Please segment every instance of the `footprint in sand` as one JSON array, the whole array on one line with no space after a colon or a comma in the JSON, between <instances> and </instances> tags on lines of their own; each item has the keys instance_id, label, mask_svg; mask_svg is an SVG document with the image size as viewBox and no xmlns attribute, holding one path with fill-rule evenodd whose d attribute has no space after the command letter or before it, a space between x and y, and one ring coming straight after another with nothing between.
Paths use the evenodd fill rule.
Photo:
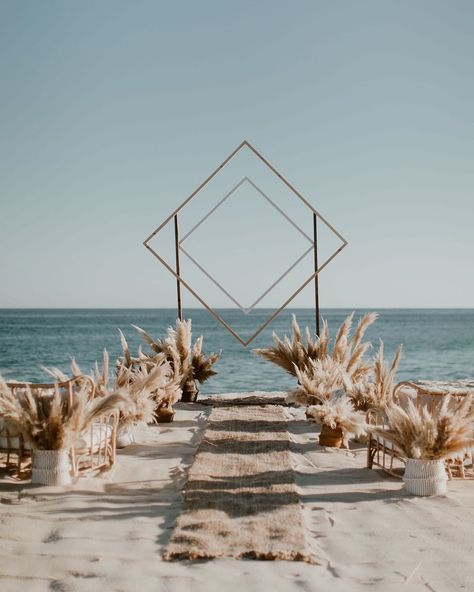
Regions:
<instances>
[{"instance_id":1,"label":"footprint in sand","mask_svg":"<svg viewBox=\"0 0 474 592\"><path fill-rule=\"evenodd\" d=\"M335 523L335 521L329 513L326 513L326 517L328 521L332 528L334 527Z\"/></svg>"},{"instance_id":2,"label":"footprint in sand","mask_svg":"<svg viewBox=\"0 0 474 592\"><path fill-rule=\"evenodd\" d=\"M60 541L62 538L59 533L59 531L55 529L56 530L51 531L43 540L42 542L45 543L52 543Z\"/></svg>"},{"instance_id":3,"label":"footprint in sand","mask_svg":"<svg viewBox=\"0 0 474 592\"><path fill-rule=\"evenodd\" d=\"M65 582L60 580L53 580L50 584L50 590L53 592L69 592L72 590L70 586Z\"/></svg>"}]
</instances>

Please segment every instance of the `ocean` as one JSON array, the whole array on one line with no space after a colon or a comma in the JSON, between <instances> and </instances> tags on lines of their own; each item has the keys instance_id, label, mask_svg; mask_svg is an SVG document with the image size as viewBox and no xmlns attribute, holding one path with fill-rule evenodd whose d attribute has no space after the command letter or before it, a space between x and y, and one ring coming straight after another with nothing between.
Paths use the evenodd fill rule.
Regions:
<instances>
[{"instance_id":1,"label":"ocean","mask_svg":"<svg viewBox=\"0 0 474 592\"><path fill-rule=\"evenodd\" d=\"M1 309L0 314L0 371L5 379L43 382L49 379L39 366L55 366L67 372L72 355L84 371L89 370L97 359L101 359L103 349L107 348L113 361L120 353L117 328L122 328L132 349L136 349L141 341L130 324L141 326L154 336L163 336L168 326L175 323L176 309ZM474 309L381 309L379 318L366 335L373 344L372 355L377 350L379 339L384 340L387 356L392 356L399 344L403 344L404 352L398 374L398 380L419 379L454 380L474 377ZM201 387L201 393L235 392L253 390L285 390L294 385L294 379L275 366L260 359L251 350L256 347L264 347L272 342L272 330L281 336L290 332L291 314L295 314L300 325L314 327L314 311L307 309L290 309L283 312L249 347L245 348L203 309L186 309L183 317L192 319L194 336L204 335L204 351L222 351L222 356L216 367L218 374ZM328 320L331 334L334 335L340 323L352 311L340 309L322 309L322 317ZM236 310L223 310L224 317L239 331L248 331L249 317ZM270 310L259 309L252 312L251 322L257 326L269 316ZM356 310L355 319L359 318L367 310Z\"/></svg>"}]
</instances>

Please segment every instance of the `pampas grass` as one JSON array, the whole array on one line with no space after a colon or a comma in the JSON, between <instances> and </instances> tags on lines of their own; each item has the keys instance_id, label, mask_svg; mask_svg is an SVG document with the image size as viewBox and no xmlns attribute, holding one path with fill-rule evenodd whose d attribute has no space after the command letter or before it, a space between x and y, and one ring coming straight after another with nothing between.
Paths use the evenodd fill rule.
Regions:
<instances>
[{"instance_id":1,"label":"pampas grass","mask_svg":"<svg viewBox=\"0 0 474 592\"><path fill-rule=\"evenodd\" d=\"M396 402L394 399L395 377L400 361L403 349L401 345L397 350L390 364L385 361L384 356L384 343L380 340L380 345L374 361L373 368L370 376L366 376L360 381L353 382L346 377L344 379L346 391L356 409L363 411L367 411L371 409L382 411Z\"/></svg>"},{"instance_id":2,"label":"pampas grass","mask_svg":"<svg viewBox=\"0 0 474 592\"><path fill-rule=\"evenodd\" d=\"M179 384L174 378L173 370L163 354L159 354L150 357L143 354L140 349L138 357L135 361L131 360L129 367L118 359L116 369L115 388L118 393L122 394L127 401L127 405L121 412L121 423L151 423L155 421L157 408L165 404L171 406L178 401L181 393Z\"/></svg>"},{"instance_id":3,"label":"pampas grass","mask_svg":"<svg viewBox=\"0 0 474 592\"><path fill-rule=\"evenodd\" d=\"M282 368L293 376L298 377L298 372L311 372L312 367L311 362L331 358L352 381L359 381L370 372L371 366L363 360L364 355L371 344L362 341L365 333L369 326L374 323L378 316L376 313L368 313L361 318L352 337L351 332L354 312L343 321L337 332L332 352L330 350L330 337L328 323L324 321L320 337L313 338L310 331L306 326L304 340L300 328L293 314L292 321L292 337L285 336L282 340L273 332L274 345L269 348L258 349L252 350L258 355Z\"/></svg>"},{"instance_id":4,"label":"pampas grass","mask_svg":"<svg viewBox=\"0 0 474 592\"><path fill-rule=\"evenodd\" d=\"M344 446L348 447L348 442L351 438L363 435L366 431L367 427L364 412L355 411L350 400L346 395L337 396L327 400L321 404L308 407L306 411L306 417L320 424L328 425L333 430L340 428L342 430Z\"/></svg>"},{"instance_id":5,"label":"pampas grass","mask_svg":"<svg viewBox=\"0 0 474 592\"><path fill-rule=\"evenodd\" d=\"M109 372L110 360L108 352L105 348L103 352L102 368L96 361L94 370L85 375L73 358L71 364L71 372L74 377L88 376L95 383L95 397L106 397L114 393L119 394L125 401L120 413L120 423L151 423L155 421L156 409L164 405L170 406L180 399L181 393L179 382L176 378L172 367L163 353L147 355L140 348L136 357L132 356L124 334L119 329L119 333L123 354L115 363L115 375L111 381ZM62 382L71 378L57 368L50 368L43 367L44 372Z\"/></svg>"},{"instance_id":6,"label":"pampas grass","mask_svg":"<svg viewBox=\"0 0 474 592\"><path fill-rule=\"evenodd\" d=\"M416 404L409 400L405 409L396 404L386 409L388 428L377 428L375 433L390 441L408 458L417 459L438 459L462 457L464 452L474 447L474 409L472 396L466 396L460 401L455 400L448 396L443 396L442 400L432 405L424 405Z\"/></svg>"},{"instance_id":7,"label":"pampas grass","mask_svg":"<svg viewBox=\"0 0 474 592\"><path fill-rule=\"evenodd\" d=\"M81 388L70 401L63 398L57 386L53 395L37 394L27 387L24 391L14 394L4 381L0 378L0 414L4 423L13 426L31 444L34 449L47 450L57 450L66 449L73 445L77 436L90 426L95 419L120 407L124 401L123 397L119 394L114 394L98 399L89 400L89 394L86 388Z\"/></svg>"},{"instance_id":8,"label":"pampas grass","mask_svg":"<svg viewBox=\"0 0 474 592\"><path fill-rule=\"evenodd\" d=\"M216 353L213 353L207 356L202 352L203 336L200 336L196 341L192 349L191 358L191 364L193 371L193 378L202 384L217 373L213 368L214 364L220 359L220 354Z\"/></svg>"},{"instance_id":9,"label":"pampas grass","mask_svg":"<svg viewBox=\"0 0 474 592\"><path fill-rule=\"evenodd\" d=\"M274 331L272 334L274 345L268 348L254 349L253 351L266 360L275 364L293 376L296 376L296 369L304 369L307 365L310 359L319 357L316 352L318 345L314 343L308 329L307 332L307 341L306 348L303 342L300 328L296 320L295 314L292 317L292 335L291 339L285 335L282 341ZM327 329L327 325L324 320L323 327L323 334ZM310 349L313 355L310 355Z\"/></svg>"},{"instance_id":10,"label":"pampas grass","mask_svg":"<svg viewBox=\"0 0 474 592\"><path fill-rule=\"evenodd\" d=\"M175 377L182 390L189 381L197 381L202 384L217 372L212 368L221 356L217 353L213 353L207 356L202 352L203 336L199 337L192 346L191 320L183 321L178 319L176 323L176 329L169 327L165 339L155 339L142 329L133 325L147 344L155 354L163 354L171 366Z\"/></svg>"},{"instance_id":11,"label":"pampas grass","mask_svg":"<svg viewBox=\"0 0 474 592\"><path fill-rule=\"evenodd\" d=\"M327 402L333 395L337 391L343 388L344 380L344 374L340 364L330 357L324 357L323 359L309 360L309 365L302 370L296 369L296 374L299 383L298 387L288 393L286 403L295 403L301 405L313 405Z\"/></svg>"},{"instance_id":12,"label":"pampas grass","mask_svg":"<svg viewBox=\"0 0 474 592\"><path fill-rule=\"evenodd\" d=\"M119 328L119 336L123 355L115 363L115 383L110 384L109 370L110 362L108 352L104 349L102 367L96 362L95 369L88 374L94 381L96 396L106 396L113 392L120 392L129 399L129 418L135 415L136 421L146 421L151 419L150 415L151 401L155 401L155 408L166 405L171 406L181 398L183 389L188 388L196 381L202 384L215 374L214 365L220 358L220 354L214 353L207 355L202 351L204 336L200 336L192 345L191 320L183 321L177 320L176 328L169 327L165 339L155 339L141 328L132 324L152 352L144 352L140 347L136 356L132 355L126 337ZM42 368L56 380L63 382L71 378L57 368ZM73 357L71 364L71 372L74 377L80 377L83 373Z\"/></svg>"}]
</instances>

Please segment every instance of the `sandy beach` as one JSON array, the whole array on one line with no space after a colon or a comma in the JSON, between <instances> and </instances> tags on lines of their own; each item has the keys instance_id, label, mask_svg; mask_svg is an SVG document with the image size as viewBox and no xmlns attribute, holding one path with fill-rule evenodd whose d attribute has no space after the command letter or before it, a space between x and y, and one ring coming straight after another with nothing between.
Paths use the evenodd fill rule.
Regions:
<instances>
[{"instance_id":1,"label":"sandy beach","mask_svg":"<svg viewBox=\"0 0 474 592\"><path fill-rule=\"evenodd\" d=\"M139 430L134 444L118 453L117 463L112 469L95 477L83 476L71 487L33 487L27 482L16 482L3 471L0 480L0 589L5 592L27 591L95 591L172 590L219 591L224 584L227 589L294 591L411 590L445 592L468 589L474 578L472 520L474 509L471 481L449 481L447 497L417 498L403 492L401 481L386 477L380 471L365 469L366 447L359 444L352 445L350 450L324 449L317 442L318 428L304 419L304 409L290 408L285 410L292 443L292 457L298 490L307 528L318 564L313 565L301 562L218 559L198 562L163 561L162 555L181 509L183 485L212 407L208 405L178 403L174 423Z\"/></svg>"},{"instance_id":2,"label":"sandy beach","mask_svg":"<svg viewBox=\"0 0 474 592\"><path fill-rule=\"evenodd\" d=\"M0 476L0 592L474 592L474 119L474 2L375 0L231 2L0 0Z\"/></svg>"}]
</instances>

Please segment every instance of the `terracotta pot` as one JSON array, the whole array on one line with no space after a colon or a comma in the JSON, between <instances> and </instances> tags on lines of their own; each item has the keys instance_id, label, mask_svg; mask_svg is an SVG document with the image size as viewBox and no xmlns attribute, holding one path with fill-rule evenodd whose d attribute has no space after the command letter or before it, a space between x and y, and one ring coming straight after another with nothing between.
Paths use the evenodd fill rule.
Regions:
<instances>
[{"instance_id":1,"label":"terracotta pot","mask_svg":"<svg viewBox=\"0 0 474 592\"><path fill-rule=\"evenodd\" d=\"M71 474L71 467L69 455L69 450L34 450L32 456L32 475L31 482L40 485L68 485L72 483Z\"/></svg>"},{"instance_id":2,"label":"terracotta pot","mask_svg":"<svg viewBox=\"0 0 474 592\"><path fill-rule=\"evenodd\" d=\"M414 495L421 496L446 495L447 476L443 459L434 460L422 459L407 459L404 476L403 478L406 490Z\"/></svg>"},{"instance_id":3,"label":"terracotta pot","mask_svg":"<svg viewBox=\"0 0 474 592\"><path fill-rule=\"evenodd\" d=\"M338 428L334 429L326 424L322 424L322 426L319 438L319 442L321 446L341 448L343 441L343 436L342 429Z\"/></svg>"},{"instance_id":4,"label":"terracotta pot","mask_svg":"<svg viewBox=\"0 0 474 592\"><path fill-rule=\"evenodd\" d=\"M186 402L196 402L198 397L199 389L198 389L194 380L189 380L184 384L182 391L182 396L181 401Z\"/></svg>"},{"instance_id":5,"label":"terracotta pot","mask_svg":"<svg viewBox=\"0 0 474 592\"><path fill-rule=\"evenodd\" d=\"M155 410L155 418L158 423L168 423L174 420L175 413L172 406L168 401L159 405Z\"/></svg>"}]
</instances>

